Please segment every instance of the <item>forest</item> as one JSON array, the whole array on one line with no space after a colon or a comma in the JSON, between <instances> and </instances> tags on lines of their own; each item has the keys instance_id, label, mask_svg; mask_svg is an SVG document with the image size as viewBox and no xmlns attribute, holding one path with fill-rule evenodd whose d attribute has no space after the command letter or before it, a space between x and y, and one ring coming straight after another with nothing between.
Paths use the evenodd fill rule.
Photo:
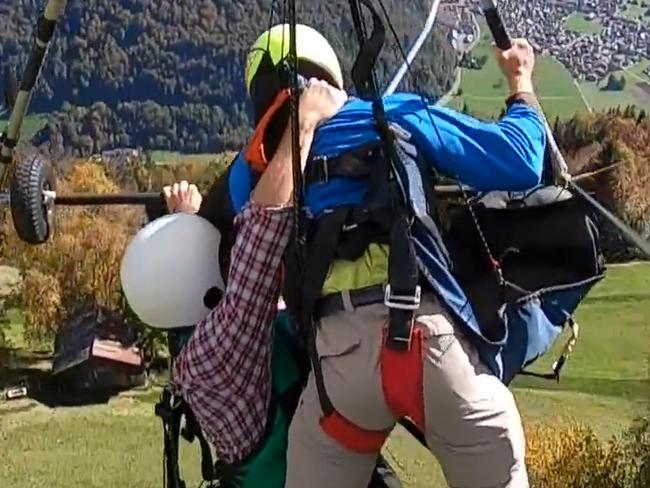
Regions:
<instances>
[{"instance_id":1,"label":"forest","mask_svg":"<svg viewBox=\"0 0 650 488\"><path fill-rule=\"evenodd\" d=\"M49 114L49 124L36 137L35 143L51 141L55 153L82 156L116 147L136 147L187 152L218 152L240 148L250 133L250 109L243 80L243 64L249 45L271 24L282 22L279 2L268 0L231 1L227 0L145 0L93 1L71 0L48 53L31 106L31 112ZM298 20L317 29L328 39L339 56L350 89L350 71L358 50L348 3L341 0L297 2ZM412 66L410 77L399 88L415 88L429 96L444 94L452 85L457 58L441 26L435 29ZM4 67L24 68L33 40L32 33L41 1L35 0L5 0L0 6L0 63ZM406 49L419 32L430 5L428 0L383 0L401 46ZM377 63L377 76L383 87L403 58L387 25L386 45ZM275 16L269 18L274 4Z\"/></svg>"}]
</instances>

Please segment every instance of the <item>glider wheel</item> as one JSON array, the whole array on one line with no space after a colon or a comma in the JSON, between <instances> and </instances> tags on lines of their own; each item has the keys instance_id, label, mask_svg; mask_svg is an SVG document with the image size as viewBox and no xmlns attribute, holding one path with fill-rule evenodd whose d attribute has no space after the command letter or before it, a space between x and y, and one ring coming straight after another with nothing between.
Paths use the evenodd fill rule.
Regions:
<instances>
[{"instance_id":1,"label":"glider wheel","mask_svg":"<svg viewBox=\"0 0 650 488\"><path fill-rule=\"evenodd\" d=\"M53 202L48 202L44 193L46 191L55 191L56 187L54 172L50 163L40 155L36 154L16 163L10 186L10 204L13 222L17 233L21 240L33 245L41 244L46 242L51 232L51 228L53 209Z\"/></svg>"}]
</instances>

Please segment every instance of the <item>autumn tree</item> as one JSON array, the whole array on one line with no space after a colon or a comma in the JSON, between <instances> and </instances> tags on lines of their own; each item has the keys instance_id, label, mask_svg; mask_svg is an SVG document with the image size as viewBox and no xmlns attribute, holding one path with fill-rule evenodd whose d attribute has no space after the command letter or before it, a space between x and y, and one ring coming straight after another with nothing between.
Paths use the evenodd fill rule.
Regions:
<instances>
[{"instance_id":1,"label":"autumn tree","mask_svg":"<svg viewBox=\"0 0 650 488\"><path fill-rule=\"evenodd\" d=\"M72 208L58 207L56 211L54 233L46 244L31 246L21 241L15 233L8 211L4 216L3 233L4 238L0 250L4 262L19 269L23 279L21 288L22 304L25 310L26 339L35 341L51 337L69 313L84 307L106 307L114 310L120 308L119 269L121 257L127 243L144 217L141 209L100 207ZM105 169L99 164L86 163L73 166L66 178L58 182L59 191L101 193L119 191L117 187L106 175Z\"/></svg>"},{"instance_id":2,"label":"autumn tree","mask_svg":"<svg viewBox=\"0 0 650 488\"><path fill-rule=\"evenodd\" d=\"M582 115L559 123L554 132L563 151L566 155L570 167L579 167L581 172L609 168L583 183L603 203L648 239L650 236L650 125L646 119L640 119L634 107L618 108L607 112L590 115ZM626 249L619 232L602 220L603 228L602 235L608 257L615 260L639 257L634 251ZM584 154L588 155L588 161L580 161Z\"/></svg>"}]
</instances>

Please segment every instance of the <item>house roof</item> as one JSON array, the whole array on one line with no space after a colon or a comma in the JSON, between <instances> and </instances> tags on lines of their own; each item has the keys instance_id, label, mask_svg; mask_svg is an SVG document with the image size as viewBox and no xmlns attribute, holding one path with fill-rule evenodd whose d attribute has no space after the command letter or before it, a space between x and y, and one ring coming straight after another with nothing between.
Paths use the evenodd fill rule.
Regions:
<instances>
[{"instance_id":1,"label":"house roof","mask_svg":"<svg viewBox=\"0 0 650 488\"><path fill-rule=\"evenodd\" d=\"M52 366L52 372L56 374L78 365L93 358L100 358L124 365L133 366L142 366L142 357L136 344L137 336L134 325L117 313L100 309L98 310L86 310L73 315L56 335L54 356Z\"/></svg>"}]
</instances>

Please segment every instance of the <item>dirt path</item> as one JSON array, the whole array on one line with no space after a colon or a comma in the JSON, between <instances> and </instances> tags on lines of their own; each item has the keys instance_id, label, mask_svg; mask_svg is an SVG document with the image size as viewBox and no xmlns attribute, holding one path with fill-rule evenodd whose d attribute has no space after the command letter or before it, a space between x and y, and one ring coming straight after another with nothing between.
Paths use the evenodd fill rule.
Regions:
<instances>
[{"instance_id":1,"label":"dirt path","mask_svg":"<svg viewBox=\"0 0 650 488\"><path fill-rule=\"evenodd\" d=\"M584 104L590 114L592 114L593 110L591 106L586 98L578 81L574 78L572 80L574 85L576 88L581 97Z\"/></svg>"}]
</instances>

